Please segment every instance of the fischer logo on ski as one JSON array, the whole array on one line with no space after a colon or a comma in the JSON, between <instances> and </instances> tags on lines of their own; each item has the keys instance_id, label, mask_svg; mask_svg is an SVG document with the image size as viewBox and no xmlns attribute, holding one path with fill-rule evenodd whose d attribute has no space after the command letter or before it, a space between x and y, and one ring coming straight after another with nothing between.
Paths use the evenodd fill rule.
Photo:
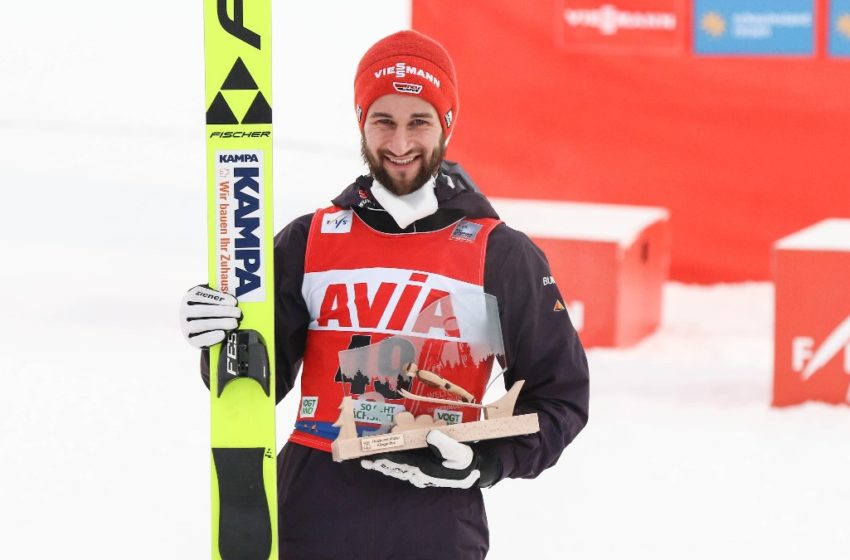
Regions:
<instances>
[{"instance_id":1,"label":"fischer logo on ski","mask_svg":"<svg viewBox=\"0 0 850 560\"><path fill-rule=\"evenodd\" d=\"M214 99L208 107L206 118L207 124L227 125L250 124L272 124L272 114L271 107L242 58L238 57L235 61ZM245 112L241 120L237 119L230 104L225 97L223 91L257 91L254 99L250 106ZM258 134L262 134L262 131L254 131L251 135Z\"/></svg>"}]
</instances>

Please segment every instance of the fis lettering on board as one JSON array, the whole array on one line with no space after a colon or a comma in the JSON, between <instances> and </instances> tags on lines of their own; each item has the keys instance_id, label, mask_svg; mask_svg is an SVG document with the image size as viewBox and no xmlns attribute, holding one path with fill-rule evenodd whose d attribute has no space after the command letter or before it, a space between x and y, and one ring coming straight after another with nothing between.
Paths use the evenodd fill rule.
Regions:
<instances>
[{"instance_id":1,"label":"fis lettering on board","mask_svg":"<svg viewBox=\"0 0 850 560\"><path fill-rule=\"evenodd\" d=\"M791 342L792 348L792 369L800 374L805 381L822 369L835 358L843 354L843 371L850 376L850 316L848 316L828 335L820 345L816 347L814 338L806 336L798 336L793 338Z\"/></svg>"},{"instance_id":2,"label":"fis lettering on board","mask_svg":"<svg viewBox=\"0 0 850 560\"><path fill-rule=\"evenodd\" d=\"M337 234L348 233L350 232L352 225L352 210L348 209L325 215L322 222L321 233Z\"/></svg>"}]
</instances>

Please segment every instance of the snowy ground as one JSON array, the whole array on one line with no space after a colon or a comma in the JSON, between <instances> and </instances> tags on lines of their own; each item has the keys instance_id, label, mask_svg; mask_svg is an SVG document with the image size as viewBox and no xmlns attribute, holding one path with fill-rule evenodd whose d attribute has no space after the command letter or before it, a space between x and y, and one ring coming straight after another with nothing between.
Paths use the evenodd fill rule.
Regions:
<instances>
[{"instance_id":1,"label":"snowy ground","mask_svg":"<svg viewBox=\"0 0 850 560\"><path fill-rule=\"evenodd\" d=\"M772 289L769 283L702 287L667 284L662 329L629 350L591 350L591 421L556 467L533 482L519 481L494 488L490 500L494 558L511 558L524 549L506 535L513 519L523 519L522 529L543 539L530 546L538 558L559 558L558 549L573 558L799 558L838 559L850 556L849 515L850 409L816 404L778 410L769 407L772 360Z\"/></svg>"},{"instance_id":2,"label":"snowy ground","mask_svg":"<svg viewBox=\"0 0 850 560\"><path fill-rule=\"evenodd\" d=\"M0 51L0 168L3 174L3 247L0 370L0 558L206 558L209 546L208 402L196 372L197 356L181 339L175 318L181 293L205 276L201 15L199 3L120 4L99 0L82 5L55 1L17 4L3 13L8 22ZM671 284L666 287L664 324L659 332L632 349L590 351L592 379L591 422L558 464L535 481L507 481L488 492L493 558L795 558L842 559L850 556L850 409L815 405L778 410L770 408L772 293L769 284L699 287ZM377 38L406 25L409 10L400 2L385 0L364 6L341 2L300 3L301 13L281 6L275 13L275 156L278 224L321 205L360 171L349 90L358 56ZM293 398L279 408L280 440L288 433L294 414ZM309 88L338 78L339 88Z\"/></svg>"}]
</instances>

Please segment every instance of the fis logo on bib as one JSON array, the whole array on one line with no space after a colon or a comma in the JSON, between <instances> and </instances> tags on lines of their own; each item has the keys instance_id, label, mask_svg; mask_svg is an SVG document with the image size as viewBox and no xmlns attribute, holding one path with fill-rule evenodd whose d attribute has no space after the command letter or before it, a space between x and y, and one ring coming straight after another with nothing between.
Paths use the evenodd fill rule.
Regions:
<instances>
[{"instance_id":1,"label":"fis logo on bib","mask_svg":"<svg viewBox=\"0 0 850 560\"><path fill-rule=\"evenodd\" d=\"M327 214L322 218L321 233L329 233L333 234L348 233L350 232L352 224L352 209L346 209L333 213Z\"/></svg>"},{"instance_id":2,"label":"fis logo on bib","mask_svg":"<svg viewBox=\"0 0 850 560\"><path fill-rule=\"evenodd\" d=\"M221 151L216 153L217 171L216 193L217 217L216 221L218 278L220 291L232 293L243 302L265 302L264 277L265 271L263 249L265 244L263 206L263 153L259 151Z\"/></svg>"}]
</instances>

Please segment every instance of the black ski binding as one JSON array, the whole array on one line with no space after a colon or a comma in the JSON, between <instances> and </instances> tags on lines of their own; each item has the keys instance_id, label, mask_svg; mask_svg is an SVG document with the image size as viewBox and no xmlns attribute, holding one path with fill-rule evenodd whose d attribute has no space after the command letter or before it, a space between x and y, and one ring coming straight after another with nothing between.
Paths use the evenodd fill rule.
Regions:
<instances>
[{"instance_id":1,"label":"black ski binding","mask_svg":"<svg viewBox=\"0 0 850 560\"><path fill-rule=\"evenodd\" d=\"M269 362L267 349L263 338L257 331L248 329L231 331L223 345L219 356L218 371L218 396L220 396L228 383L237 378L248 378L253 379L259 383L268 397L270 393Z\"/></svg>"}]
</instances>

